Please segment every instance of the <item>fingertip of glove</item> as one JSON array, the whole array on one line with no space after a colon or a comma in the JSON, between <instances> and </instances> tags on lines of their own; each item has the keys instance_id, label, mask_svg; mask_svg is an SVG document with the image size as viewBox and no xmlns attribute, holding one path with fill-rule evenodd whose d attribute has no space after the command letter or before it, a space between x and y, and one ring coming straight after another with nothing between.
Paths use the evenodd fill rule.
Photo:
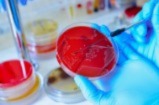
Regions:
<instances>
[{"instance_id":1,"label":"fingertip of glove","mask_svg":"<svg viewBox=\"0 0 159 105\"><path fill-rule=\"evenodd\" d=\"M76 75L74 78L75 81L77 81L82 77L80 75Z\"/></svg>"},{"instance_id":2,"label":"fingertip of glove","mask_svg":"<svg viewBox=\"0 0 159 105\"><path fill-rule=\"evenodd\" d=\"M100 26L94 23L90 25L92 26L90 27L92 27L97 30L100 31Z\"/></svg>"},{"instance_id":3,"label":"fingertip of glove","mask_svg":"<svg viewBox=\"0 0 159 105\"><path fill-rule=\"evenodd\" d=\"M74 80L78 86L82 83L82 81L86 79L86 78L80 75L76 75L74 78Z\"/></svg>"},{"instance_id":4,"label":"fingertip of glove","mask_svg":"<svg viewBox=\"0 0 159 105\"><path fill-rule=\"evenodd\" d=\"M103 34L109 36L110 35L110 31L109 28L104 25L102 25L100 29Z\"/></svg>"}]
</instances>

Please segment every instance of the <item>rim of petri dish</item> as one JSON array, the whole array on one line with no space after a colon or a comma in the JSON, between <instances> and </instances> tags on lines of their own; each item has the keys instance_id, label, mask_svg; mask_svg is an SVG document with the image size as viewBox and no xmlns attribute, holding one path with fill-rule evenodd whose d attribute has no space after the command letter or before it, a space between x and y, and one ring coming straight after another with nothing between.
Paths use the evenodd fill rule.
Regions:
<instances>
[{"instance_id":1,"label":"rim of petri dish","mask_svg":"<svg viewBox=\"0 0 159 105\"><path fill-rule=\"evenodd\" d=\"M29 64L31 68L30 69L28 73L27 74L27 78L22 78L17 81L6 83L0 83L0 88L8 88L6 89L13 88L15 86L21 85L21 83L22 83L29 79L32 74L33 73L35 73L33 71L34 69L32 65L29 61L25 60L23 60L24 62ZM16 62L14 61L19 62L19 60L17 59L11 59L13 60L8 60L3 62L3 63Z\"/></svg>"},{"instance_id":2,"label":"rim of petri dish","mask_svg":"<svg viewBox=\"0 0 159 105\"><path fill-rule=\"evenodd\" d=\"M5 100L1 100L0 104L2 101L2 105L4 104L5 105L24 105L22 104L26 105L30 105L36 102L37 100L38 102L38 100L41 96L43 92L40 90L42 90L43 82L43 78L40 73L36 72L35 75L35 76L37 80L36 80L38 83L38 87L33 86L32 90L34 87L35 90L30 94L26 93L28 94L24 94L24 95L14 99Z\"/></svg>"},{"instance_id":3,"label":"rim of petri dish","mask_svg":"<svg viewBox=\"0 0 159 105\"><path fill-rule=\"evenodd\" d=\"M59 89L54 86L49 87L47 83L48 81L48 77L49 77L51 73L53 73L54 70L59 70L59 68L54 68L56 69L52 70L45 76L44 81L44 87L45 91L49 97L55 101L64 103L69 104L71 104L81 102L85 100L85 99L81 91L80 90L80 89L73 91L67 91L69 92L63 91ZM60 79L59 83L61 81Z\"/></svg>"},{"instance_id":4,"label":"rim of petri dish","mask_svg":"<svg viewBox=\"0 0 159 105\"><path fill-rule=\"evenodd\" d=\"M114 49L115 55L115 63L110 71L100 76L94 77L87 77L91 80L95 80L99 78L101 78L107 75L113 71L116 66L119 56L119 50L116 44L110 35L107 35L103 33L98 29L97 28L99 27L95 27L96 23L94 26L94 23L86 22L78 22L74 23L65 27L62 31L61 33L60 31L60 34L57 40L58 43L58 39L60 39L61 38L63 33L67 30L74 27L83 26L90 27L95 29L101 33L106 37L107 37L107 38L111 43ZM62 62L59 62L59 63L65 72L72 77L76 77L74 76L79 75L77 73L73 72L66 67ZM62 59L58 56L57 51L57 47L56 50L56 57L57 55L60 60ZM58 48L57 44L56 42L56 45Z\"/></svg>"}]
</instances>

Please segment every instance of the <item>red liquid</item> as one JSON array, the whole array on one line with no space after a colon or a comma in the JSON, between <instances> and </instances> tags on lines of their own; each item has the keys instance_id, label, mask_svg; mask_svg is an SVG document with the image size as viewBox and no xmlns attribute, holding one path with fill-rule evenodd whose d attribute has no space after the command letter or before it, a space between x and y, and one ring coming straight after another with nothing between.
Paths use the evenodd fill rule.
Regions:
<instances>
[{"instance_id":1,"label":"red liquid","mask_svg":"<svg viewBox=\"0 0 159 105\"><path fill-rule=\"evenodd\" d=\"M60 64L61 64L65 65L68 69L77 74L89 77L96 77L101 76L111 71L114 66L116 62L116 60L115 51L111 42L101 33L97 30L89 27L82 26L78 26L67 30L62 34L58 40L57 45L57 58Z\"/></svg>"},{"instance_id":2,"label":"red liquid","mask_svg":"<svg viewBox=\"0 0 159 105\"><path fill-rule=\"evenodd\" d=\"M28 42L27 46L30 52L32 52L37 54L41 54L54 51L56 48L56 41L53 41L53 43L50 43L46 45L47 44L43 45L36 45L29 43Z\"/></svg>"},{"instance_id":3,"label":"red liquid","mask_svg":"<svg viewBox=\"0 0 159 105\"><path fill-rule=\"evenodd\" d=\"M8 61L0 64L0 87L2 88L6 88L20 84L20 83L29 78L32 73L32 67L30 63L25 61L24 63L27 76L27 78L24 78L22 71L22 68L19 61L17 60L10 60L12 61Z\"/></svg>"}]
</instances>

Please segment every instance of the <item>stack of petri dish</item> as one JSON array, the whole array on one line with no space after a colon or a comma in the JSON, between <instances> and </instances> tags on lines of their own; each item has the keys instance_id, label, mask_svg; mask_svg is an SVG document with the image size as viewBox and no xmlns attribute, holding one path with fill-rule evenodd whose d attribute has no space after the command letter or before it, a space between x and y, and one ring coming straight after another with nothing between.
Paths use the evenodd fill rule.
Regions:
<instances>
[{"instance_id":1,"label":"stack of petri dish","mask_svg":"<svg viewBox=\"0 0 159 105\"><path fill-rule=\"evenodd\" d=\"M53 21L54 20L44 19L40 19L42 20L37 20L27 24L26 29L25 27L26 40L27 46L30 53L31 57L38 58L48 58L53 55L54 50L55 52L56 46L56 41L58 34L58 26L57 22Z\"/></svg>"}]
</instances>

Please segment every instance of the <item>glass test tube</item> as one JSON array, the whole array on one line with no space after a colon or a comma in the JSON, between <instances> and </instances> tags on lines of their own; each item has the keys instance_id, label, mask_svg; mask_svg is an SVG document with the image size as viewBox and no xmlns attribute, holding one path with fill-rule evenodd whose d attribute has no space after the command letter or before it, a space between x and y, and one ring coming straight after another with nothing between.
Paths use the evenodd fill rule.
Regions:
<instances>
[{"instance_id":1,"label":"glass test tube","mask_svg":"<svg viewBox=\"0 0 159 105\"><path fill-rule=\"evenodd\" d=\"M25 36L22 29L20 18L18 7L18 3L17 0L5 0L5 2L7 10L8 17L10 22L10 27L11 25L13 35L15 42L18 53L19 58L21 59L25 59L29 61L34 65L35 69L37 68L37 65L34 60L34 63L29 56L25 43Z\"/></svg>"}]
</instances>

